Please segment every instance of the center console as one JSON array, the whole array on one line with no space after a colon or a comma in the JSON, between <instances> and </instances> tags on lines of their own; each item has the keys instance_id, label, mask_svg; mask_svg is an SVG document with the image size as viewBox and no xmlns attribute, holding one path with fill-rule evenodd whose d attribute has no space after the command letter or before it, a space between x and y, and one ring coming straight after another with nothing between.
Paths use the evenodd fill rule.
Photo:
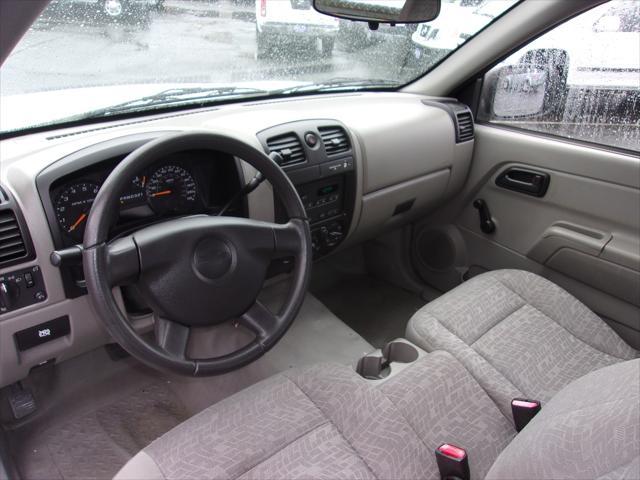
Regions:
<instances>
[{"instance_id":1,"label":"center console","mask_svg":"<svg viewBox=\"0 0 640 480\"><path fill-rule=\"evenodd\" d=\"M356 186L355 165L352 142L346 127L336 120L305 120L276 126L258 133L258 137L267 153L277 153L278 162L295 186L304 205L311 227L314 258L319 258L331 252L342 242L348 231L352 220ZM276 221L283 222L287 220L281 201L275 198L275 213Z\"/></svg>"}]
</instances>

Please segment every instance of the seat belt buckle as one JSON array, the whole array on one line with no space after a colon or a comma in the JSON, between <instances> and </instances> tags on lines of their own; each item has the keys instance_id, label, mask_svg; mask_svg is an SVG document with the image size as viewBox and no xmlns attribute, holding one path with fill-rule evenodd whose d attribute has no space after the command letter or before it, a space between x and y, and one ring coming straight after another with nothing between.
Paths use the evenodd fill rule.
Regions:
<instances>
[{"instance_id":1,"label":"seat belt buckle","mask_svg":"<svg viewBox=\"0 0 640 480\"><path fill-rule=\"evenodd\" d=\"M436 460L440 474L441 480L470 480L470 473L467 454L465 450L452 444L445 443L436 448Z\"/></svg>"},{"instance_id":2,"label":"seat belt buckle","mask_svg":"<svg viewBox=\"0 0 640 480\"><path fill-rule=\"evenodd\" d=\"M511 401L512 413L516 430L519 433L541 409L541 402L534 400L516 398Z\"/></svg>"}]
</instances>

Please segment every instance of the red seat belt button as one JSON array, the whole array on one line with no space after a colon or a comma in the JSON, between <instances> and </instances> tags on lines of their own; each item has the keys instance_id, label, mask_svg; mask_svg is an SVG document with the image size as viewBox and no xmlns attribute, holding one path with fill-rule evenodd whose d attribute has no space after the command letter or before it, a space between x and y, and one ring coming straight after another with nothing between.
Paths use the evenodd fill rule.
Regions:
<instances>
[{"instance_id":1,"label":"red seat belt button","mask_svg":"<svg viewBox=\"0 0 640 480\"><path fill-rule=\"evenodd\" d=\"M469 480L470 473L467 454L465 450L449 443L445 443L436 448L436 459L440 474L442 480Z\"/></svg>"},{"instance_id":2,"label":"red seat belt button","mask_svg":"<svg viewBox=\"0 0 640 480\"><path fill-rule=\"evenodd\" d=\"M526 399L517 398L512 400L511 404L513 417L516 430L519 432L526 426L541 409L541 404L539 401Z\"/></svg>"}]
</instances>

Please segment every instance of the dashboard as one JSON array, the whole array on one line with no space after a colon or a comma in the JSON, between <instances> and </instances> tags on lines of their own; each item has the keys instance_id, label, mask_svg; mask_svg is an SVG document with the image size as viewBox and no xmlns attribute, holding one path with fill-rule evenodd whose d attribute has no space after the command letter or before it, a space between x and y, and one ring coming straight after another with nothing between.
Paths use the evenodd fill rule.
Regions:
<instances>
[{"instance_id":1,"label":"dashboard","mask_svg":"<svg viewBox=\"0 0 640 480\"><path fill-rule=\"evenodd\" d=\"M52 252L73 249L81 242L89 210L103 182L122 159L142 145L162 135L182 131L210 131L234 137L266 153L279 153L278 162L298 191L310 221L315 259L373 238L428 214L460 190L469 171L474 142L472 137L462 138L460 125L471 117L467 107L452 100L398 93L369 93L361 92L250 102L81 126L2 140L2 168L0 172L0 221L12 229L10 235L0 236L0 387L26 377L32 369L49 362L61 362L111 341L85 293L81 264L60 268L51 262ZM256 175L255 169L241 159L223 153L192 150L166 156L146 170L135 173L120 196L120 205L111 238L176 216L225 213L270 222L286 221L280 204L267 181L249 195L238 199L237 192ZM135 328L149 324L151 317L123 288L115 294ZM277 259L275 274L287 272L287 258ZM43 331L57 333L43 338L33 338Z\"/></svg>"}]
</instances>

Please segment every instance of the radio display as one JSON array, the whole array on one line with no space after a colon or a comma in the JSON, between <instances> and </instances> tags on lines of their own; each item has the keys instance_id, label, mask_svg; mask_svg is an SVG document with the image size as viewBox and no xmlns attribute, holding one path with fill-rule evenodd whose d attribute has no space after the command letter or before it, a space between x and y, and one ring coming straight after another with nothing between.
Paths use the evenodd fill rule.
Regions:
<instances>
[{"instance_id":1,"label":"radio display","mask_svg":"<svg viewBox=\"0 0 640 480\"><path fill-rule=\"evenodd\" d=\"M334 184L330 185L326 185L319 188L317 192L317 196L323 196L328 195L337 191L338 189L338 184Z\"/></svg>"}]
</instances>

